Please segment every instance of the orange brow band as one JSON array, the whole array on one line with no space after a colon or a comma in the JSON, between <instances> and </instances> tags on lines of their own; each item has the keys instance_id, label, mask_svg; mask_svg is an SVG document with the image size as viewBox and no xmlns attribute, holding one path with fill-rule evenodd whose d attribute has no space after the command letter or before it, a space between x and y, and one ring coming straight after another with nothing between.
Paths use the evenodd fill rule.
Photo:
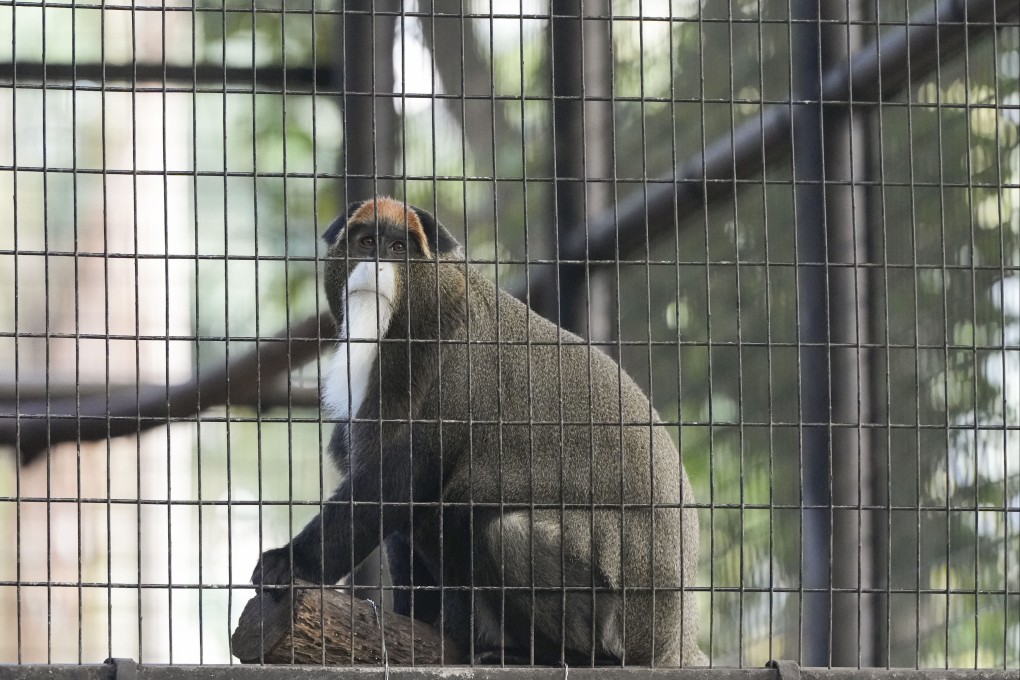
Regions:
<instances>
[{"instance_id":1,"label":"orange brow band","mask_svg":"<svg viewBox=\"0 0 1020 680\"><path fill-rule=\"evenodd\" d=\"M425 231L416 213L404 204L391 198L384 197L364 202L349 219L351 223L359 221L372 221L377 218L381 222L386 221L401 225L406 224L409 233L417 239L424 254L428 259L432 257Z\"/></svg>"}]
</instances>

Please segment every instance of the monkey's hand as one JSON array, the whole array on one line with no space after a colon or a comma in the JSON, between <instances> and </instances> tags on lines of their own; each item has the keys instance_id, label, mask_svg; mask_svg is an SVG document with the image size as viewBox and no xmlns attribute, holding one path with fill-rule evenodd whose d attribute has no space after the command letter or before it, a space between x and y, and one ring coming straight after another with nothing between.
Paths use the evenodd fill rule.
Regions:
<instances>
[{"instance_id":1,"label":"monkey's hand","mask_svg":"<svg viewBox=\"0 0 1020 680\"><path fill-rule=\"evenodd\" d=\"M289 592L289 586L295 583L295 578L306 581L317 582L321 581L321 576L318 580L311 572L305 574L298 551L293 551L293 557L290 545L269 550L263 553L251 576L251 582L257 586L268 586L267 590L274 600L279 600Z\"/></svg>"}]
</instances>

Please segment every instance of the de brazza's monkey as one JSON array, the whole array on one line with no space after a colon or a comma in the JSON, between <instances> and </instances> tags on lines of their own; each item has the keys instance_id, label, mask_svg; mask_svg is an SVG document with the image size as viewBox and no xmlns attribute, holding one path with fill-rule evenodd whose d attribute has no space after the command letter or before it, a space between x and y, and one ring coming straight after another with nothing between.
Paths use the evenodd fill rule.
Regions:
<instances>
[{"instance_id":1,"label":"de brazza's monkey","mask_svg":"<svg viewBox=\"0 0 1020 680\"><path fill-rule=\"evenodd\" d=\"M330 453L343 480L320 514L286 546L264 552L251 580L258 585L291 584L294 577L328 585L347 575L384 540L396 560L397 584L406 585L411 571L398 558L412 548L414 586L434 586L415 597L415 617L438 625L478 663L693 665L705 661L697 645L698 619L693 595L681 589L693 585L698 561L698 522L690 487L676 447L640 388L608 356L536 314L465 263L459 243L428 213L386 197L352 205L323 235L329 247L324 277L328 302L340 329L340 344L324 375L323 400L338 422L330 443ZM407 609L406 594L397 603Z\"/></svg>"}]
</instances>

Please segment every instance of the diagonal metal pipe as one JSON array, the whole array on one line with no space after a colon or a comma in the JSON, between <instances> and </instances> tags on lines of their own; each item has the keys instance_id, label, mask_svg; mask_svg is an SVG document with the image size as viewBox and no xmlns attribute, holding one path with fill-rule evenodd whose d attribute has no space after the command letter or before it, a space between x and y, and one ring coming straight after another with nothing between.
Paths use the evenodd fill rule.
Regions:
<instances>
[{"instance_id":1,"label":"diagonal metal pipe","mask_svg":"<svg viewBox=\"0 0 1020 680\"><path fill-rule=\"evenodd\" d=\"M901 90L908 83L933 73L936 64L959 52L972 39L1020 16L1020 4L1014 0L944 0L930 9L910 17L906 24L885 32L881 37L853 54L850 59L823 72L820 101L801 100L766 107L760 117L744 124L708 145L703 153L690 158L678 168L670 182L658 182L619 201L616 211L608 210L588 224L586 245L585 230L570 230L574 237L560 244L560 258L571 260L610 260L644 248L648 224L648 238L668 234L685 218L700 215L705 204L733 195L737 180L755 177L772 158L779 158L789 149L800 118L810 114L809 105L851 108L875 104ZM555 287L554 272L544 269L531 275L532 291ZM511 292L523 300L526 291L521 287Z\"/></svg>"}]
</instances>

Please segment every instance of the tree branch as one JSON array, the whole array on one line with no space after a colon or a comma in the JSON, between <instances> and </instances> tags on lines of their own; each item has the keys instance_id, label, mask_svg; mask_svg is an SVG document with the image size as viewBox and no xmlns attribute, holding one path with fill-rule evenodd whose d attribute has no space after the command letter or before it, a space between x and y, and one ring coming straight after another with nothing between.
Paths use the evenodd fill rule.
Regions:
<instances>
[{"instance_id":1,"label":"tree branch","mask_svg":"<svg viewBox=\"0 0 1020 680\"><path fill-rule=\"evenodd\" d=\"M174 419L189 418L203 410L225 404L249 404L259 408L268 406L262 392L262 387L317 356L321 345L336 335L335 323L327 312L318 317L310 317L274 336L259 342L256 349L230 361L224 368L200 373L201 377L170 387L129 387L106 394L96 394L45 401L20 402L18 415L0 414L0 444L14 444L19 448L23 465L39 458L50 447L61 442L98 440L138 432L169 423Z\"/></svg>"},{"instance_id":2,"label":"tree branch","mask_svg":"<svg viewBox=\"0 0 1020 680\"><path fill-rule=\"evenodd\" d=\"M348 592L301 582L291 593L277 599L268 593L259 593L245 606L231 640L231 653L245 663L379 666L384 665L431 665L460 663L462 659L455 645L434 627L378 607L369 601L355 598Z\"/></svg>"}]
</instances>

